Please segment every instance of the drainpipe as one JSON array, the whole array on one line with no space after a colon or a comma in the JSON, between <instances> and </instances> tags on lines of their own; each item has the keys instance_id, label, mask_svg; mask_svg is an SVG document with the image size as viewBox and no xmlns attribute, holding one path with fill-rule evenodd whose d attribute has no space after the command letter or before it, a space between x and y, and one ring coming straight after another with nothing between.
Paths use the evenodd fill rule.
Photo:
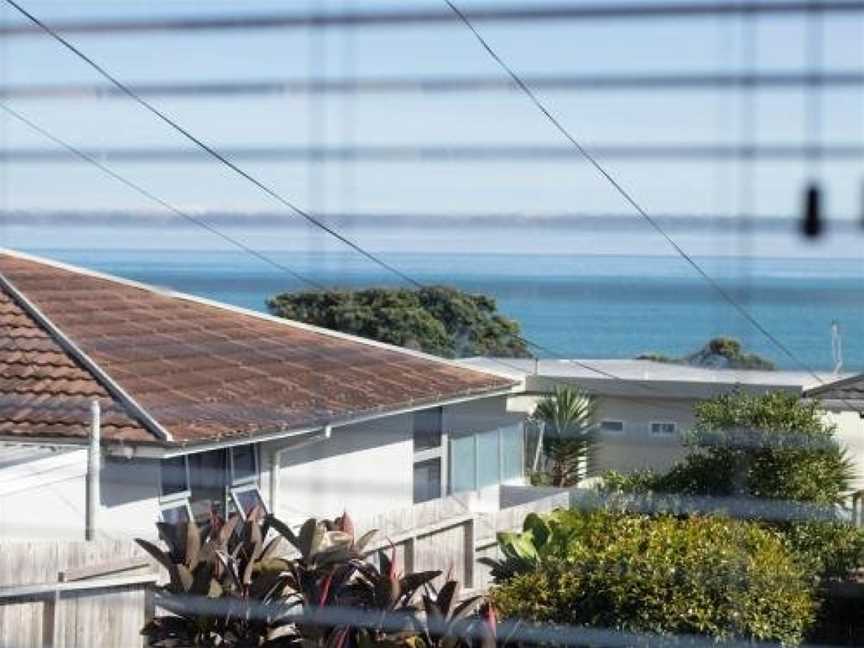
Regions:
<instances>
[{"instance_id":1,"label":"drainpipe","mask_svg":"<svg viewBox=\"0 0 864 648\"><path fill-rule=\"evenodd\" d=\"M101 431L101 408L98 400L94 398L91 402L91 421L87 463L86 503L85 524L85 539L89 541L95 539L97 524L97 515L100 497L100 471L101 457L100 453Z\"/></svg>"},{"instance_id":2,"label":"drainpipe","mask_svg":"<svg viewBox=\"0 0 864 648\"><path fill-rule=\"evenodd\" d=\"M330 438L332 433L332 427L328 425L323 428L322 432L310 438L295 444L280 447L273 450L270 455L269 467L270 471L269 488L269 512L275 516L278 506L281 455L288 450L295 450L316 444Z\"/></svg>"}]
</instances>

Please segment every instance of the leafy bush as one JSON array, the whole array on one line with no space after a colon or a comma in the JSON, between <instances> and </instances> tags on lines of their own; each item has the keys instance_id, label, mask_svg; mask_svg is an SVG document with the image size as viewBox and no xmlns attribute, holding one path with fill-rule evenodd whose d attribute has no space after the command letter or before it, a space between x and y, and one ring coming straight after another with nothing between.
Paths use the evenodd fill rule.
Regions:
<instances>
[{"instance_id":1,"label":"leafy bush","mask_svg":"<svg viewBox=\"0 0 864 648\"><path fill-rule=\"evenodd\" d=\"M447 286L432 286L414 290L405 288L376 288L352 291L312 291L280 294L268 300L267 305L271 313L283 317L445 357L463 357L481 355L508 357L530 357L528 349L519 336L520 328L518 323L498 313L495 300L489 296L469 294Z\"/></svg>"},{"instance_id":2,"label":"leafy bush","mask_svg":"<svg viewBox=\"0 0 864 648\"><path fill-rule=\"evenodd\" d=\"M808 579L779 535L754 523L711 517L674 518L667 516L652 517L601 512L583 513L569 511L556 513L546 519L558 527L558 538L567 538L566 542L557 543L528 569L518 569L493 588L491 598L502 616L554 624L589 625L627 631L662 633L698 633L718 638L775 641L791 644L799 643L813 620L816 607Z\"/></svg>"},{"instance_id":3,"label":"leafy bush","mask_svg":"<svg viewBox=\"0 0 864 648\"><path fill-rule=\"evenodd\" d=\"M846 499L854 473L844 451L834 439L835 428L824 421L818 403L801 401L796 395L777 392L757 396L740 393L723 395L696 405L696 425L687 442L693 452L663 475L644 470L628 474L606 473L601 488L607 493L645 493L729 497L821 506L827 514ZM838 519L833 521L779 521L765 523L784 533L788 544L819 577L842 578L864 562L864 532ZM724 504L721 500L717 506L722 510Z\"/></svg>"},{"instance_id":4,"label":"leafy bush","mask_svg":"<svg viewBox=\"0 0 864 648\"><path fill-rule=\"evenodd\" d=\"M374 530L355 540L353 525L347 514L333 520L307 520L296 535L287 525L257 509L243 525L235 515L227 521L215 519L203 529L194 523L158 524L161 539L167 544L167 552L145 540L136 541L169 571L170 582L158 592L157 605L173 614L157 617L142 630L150 646L166 648L183 647L341 648L380 645L419 648L469 648L471 642L463 637L477 637L494 642L494 619L477 613L479 596L459 601L459 583L449 580L438 591L431 582L441 574L440 570L398 575L392 555L378 551L379 568L367 561L365 548L374 535ZM328 608L366 613L364 622L327 617ZM293 556L287 558L280 548L284 539L293 547ZM280 534L267 541L270 529Z\"/></svg>"}]
</instances>

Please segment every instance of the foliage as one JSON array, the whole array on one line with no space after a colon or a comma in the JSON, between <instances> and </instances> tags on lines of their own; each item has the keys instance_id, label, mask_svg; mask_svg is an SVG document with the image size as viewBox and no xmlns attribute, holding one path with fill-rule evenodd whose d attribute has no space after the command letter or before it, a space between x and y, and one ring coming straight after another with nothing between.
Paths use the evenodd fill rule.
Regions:
<instances>
[{"instance_id":1,"label":"foliage","mask_svg":"<svg viewBox=\"0 0 864 648\"><path fill-rule=\"evenodd\" d=\"M846 498L854 473L846 454L834 438L835 428L824 421L818 403L803 401L793 394L777 392L757 396L740 393L723 395L696 405L696 426L687 441L693 452L665 473L637 472L626 475L606 473L603 488L608 493L659 493L683 495L766 499L789 504L788 511L799 505L821 506L828 514ZM864 562L864 533L841 521L777 521L771 524L784 533L787 542L816 573L824 577L843 577Z\"/></svg>"},{"instance_id":2,"label":"foliage","mask_svg":"<svg viewBox=\"0 0 864 648\"><path fill-rule=\"evenodd\" d=\"M595 443L593 426L597 403L581 388L558 386L552 395L543 398L537 405L532 417L545 425L544 432L543 451L547 460L546 472L551 486L562 487L574 485L586 477L590 452Z\"/></svg>"},{"instance_id":3,"label":"foliage","mask_svg":"<svg viewBox=\"0 0 864 648\"><path fill-rule=\"evenodd\" d=\"M745 352L740 342L736 339L725 337L718 337L710 340L702 349L680 358L674 358L660 353L649 353L641 354L637 359L673 364L679 364L695 366L725 368L763 370L772 370L776 368L772 362L756 354Z\"/></svg>"},{"instance_id":4,"label":"foliage","mask_svg":"<svg viewBox=\"0 0 864 648\"><path fill-rule=\"evenodd\" d=\"M503 616L553 624L589 625L634 632L705 634L720 639L779 641L788 644L800 643L816 612L810 582L779 535L754 523L714 517L694 517L679 519L668 516L653 517L597 511L589 513L558 512L546 519L559 526L558 537L568 539L550 551L529 570L518 569L490 592L495 606Z\"/></svg>"},{"instance_id":5,"label":"foliage","mask_svg":"<svg viewBox=\"0 0 864 648\"><path fill-rule=\"evenodd\" d=\"M520 335L519 323L498 313L495 300L489 296L469 294L447 286L432 286L413 290L405 288L375 288L352 291L312 291L279 294L267 301L268 309L275 315L445 357L464 357L478 355L506 357L531 357Z\"/></svg>"},{"instance_id":6,"label":"foliage","mask_svg":"<svg viewBox=\"0 0 864 648\"><path fill-rule=\"evenodd\" d=\"M494 641L494 624L488 614L478 615L478 596L458 602L458 583L449 579L438 591L432 583L442 572L429 571L399 575L392 555L378 551L380 568L367 560L366 547L375 534L374 530L356 539L352 521L346 514L334 520L307 520L296 534L289 526L257 509L243 525L235 515L226 522L215 518L204 530L191 523L159 524L160 535L168 546L167 552L145 540L136 541L169 571L170 581L159 593L158 605L173 614L155 618L141 631L155 647L194 646L199 647L328 648L384 646L414 648L468 648L473 642L462 637L480 637L480 643ZM294 549L290 558L280 552L283 539ZM362 616L345 616L346 609ZM270 530L279 534L267 541Z\"/></svg>"},{"instance_id":7,"label":"foliage","mask_svg":"<svg viewBox=\"0 0 864 648\"><path fill-rule=\"evenodd\" d=\"M522 532L502 532L497 534L498 547L503 557L499 559L484 557L478 561L490 567L490 574L495 582L504 582L519 574L523 574L536 570L540 564L551 556L560 555L565 549L573 532L573 527L560 523L561 512L554 512L544 517L532 512L524 519Z\"/></svg>"}]
</instances>

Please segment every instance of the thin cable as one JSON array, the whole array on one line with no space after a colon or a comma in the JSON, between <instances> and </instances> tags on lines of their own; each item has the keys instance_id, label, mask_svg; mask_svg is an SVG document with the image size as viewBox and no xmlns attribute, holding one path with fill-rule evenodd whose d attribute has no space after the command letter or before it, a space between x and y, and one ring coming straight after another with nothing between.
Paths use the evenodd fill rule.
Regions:
<instances>
[{"instance_id":1,"label":"thin cable","mask_svg":"<svg viewBox=\"0 0 864 648\"><path fill-rule=\"evenodd\" d=\"M341 241L368 259L417 288L424 288L424 285L355 243L294 204L235 164L146 101L71 43L13 0L4 0L7 3L116 86L127 95L161 120L179 132L196 145L273 198L314 225ZM742 308L706 273L675 242L629 195L566 130L551 114L524 83L496 54L459 9L448 0L444 0L469 28L488 52L510 75L513 80L536 104L597 170L601 172L619 191L667 240L722 296L734 306L792 359L824 385L823 379L795 356ZM656 388L639 381L629 381L576 360L568 360L574 364L592 372L614 379L639 385L646 390L657 392ZM549 348L517 335L513 336L521 342L544 352L551 352Z\"/></svg>"},{"instance_id":2,"label":"thin cable","mask_svg":"<svg viewBox=\"0 0 864 648\"><path fill-rule=\"evenodd\" d=\"M741 305L694 260L632 196L575 138L551 112L505 61L498 55L463 12L450 0L443 0L474 35L481 45L490 56L510 77L550 122L609 183L667 242L716 292L789 358L797 365L806 370L821 383L825 384L821 377L766 328L745 308Z\"/></svg>"},{"instance_id":3,"label":"thin cable","mask_svg":"<svg viewBox=\"0 0 864 648\"><path fill-rule=\"evenodd\" d=\"M34 15L29 12L14 0L4 0L11 6L118 88L125 94L211 156L299 216L337 239L374 263L384 268L415 287L422 287L419 283L398 269L370 252L321 221L310 213L295 204L236 164L144 99L94 60Z\"/></svg>"},{"instance_id":4,"label":"thin cable","mask_svg":"<svg viewBox=\"0 0 864 648\"><path fill-rule=\"evenodd\" d=\"M289 274L296 279L319 290L328 291L327 287L322 284L300 274L290 268L216 228L204 220L196 217L178 208L144 188L119 174L92 155L59 138L12 108L0 102L0 109L9 115L80 159L92 165L127 187L175 214L210 232L258 259L276 268Z\"/></svg>"}]
</instances>

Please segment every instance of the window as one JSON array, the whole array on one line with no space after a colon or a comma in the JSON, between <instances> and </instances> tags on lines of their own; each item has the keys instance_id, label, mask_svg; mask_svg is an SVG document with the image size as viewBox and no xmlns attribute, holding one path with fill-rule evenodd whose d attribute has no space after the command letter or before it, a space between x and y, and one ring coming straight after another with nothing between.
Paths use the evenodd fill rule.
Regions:
<instances>
[{"instance_id":1,"label":"window","mask_svg":"<svg viewBox=\"0 0 864 648\"><path fill-rule=\"evenodd\" d=\"M483 488L499 483L500 479L500 461L499 432L497 429L477 434L477 441L478 465L478 487Z\"/></svg>"},{"instance_id":2,"label":"window","mask_svg":"<svg viewBox=\"0 0 864 648\"><path fill-rule=\"evenodd\" d=\"M524 432L521 424L518 424L501 429L501 455L502 459L501 470L501 480L506 481L517 479L523 476L524 466Z\"/></svg>"},{"instance_id":3,"label":"window","mask_svg":"<svg viewBox=\"0 0 864 648\"><path fill-rule=\"evenodd\" d=\"M241 517L245 520L256 507L261 507L266 513L266 507L258 488L255 484L243 487L231 489L232 502L236 510L240 513Z\"/></svg>"},{"instance_id":4,"label":"window","mask_svg":"<svg viewBox=\"0 0 864 648\"><path fill-rule=\"evenodd\" d=\"M524 472L524 428L520 423L508 427L450 438L450 454L449 469L451 494L476 490L511 480L520 478Z\"/></svg>"},{"instance_id":5,"label":"window","mask_svg":"<svg viewBox=\"0 0 864 648\"><path fill-rule=\"evenodd\" d=\"M416 452L440 447L442 438L443 416L443 412L442 408L434 408L415 412L413 419L413 428L414 450Z\"/></svg>"},{"instance_id":6,"label":"window","mask_svg":"<svg viewBox=\"0 0 864 648\"><path fill-rule=\"evenodd\" d=\"M180 456L161 460L161 494L162 498L178 497L184 497L189 495L189 476L188 465L186 456Z\"/></svg>"},{"instance_id":7,"label":"window","mask_svg":"<svg viewBox=\"0 0 864 648\"><path fill-rule=\"evenodd\" d=\"M258 475L255 446L251 444L246 445L231 447L231 458L232 480L233 484L253 481L257 481Z\"/></svg>"},{"instance_id":8,"label":"window","mask_svg":"<svg viewBox=\"0 0 864 648\"><path fill-rule=\"evenodd\" d=\"M162 521L172 524L187 522L192 519L191 511L188 502L184 500L180 503L163 505L161 508L161 517Z\"/></svg>"},{"instance_id":9,"label":"window","mask_svg":"<svg viewBox=\"0 0 864 648\"><path fill-rule=\"evenodd\" d=\"M468 435L457 437L451 437L450 442L450 492L455 493L476 490L477 486L476 479L476 445L474 435Z\"/></svg>"},{"instance_id":10,"label":"window","mask_svg":"<svg viewBox=\"0 0 864 648\"><path fill-rule=\"evenodd\" d=\"M600 424L600 430L604 432L615 433L622 433L624 430L624 422L615 420L603 420Z\"/></svg>"},{"instance_id":11,"label":"window","mask_svg":"<svg viewBox=\"0 0 864 648\"><path fill-rule=\"evenodd\" d=\"M677 430L677 424L673 422L652 422L650 428L652 435L665 436L674 435Z\"/></svg>"},{"instance_id":12,"label":"window","mask_svg":"<svg viewBox=\"0 0 864 648\"><path fill-rule=\"evenodd\" d=\"M441 497L441 458L436 458L414 463L413 479L414 487L414 503L420 503L436 499Z\"/></svg>"}]
</instances>

